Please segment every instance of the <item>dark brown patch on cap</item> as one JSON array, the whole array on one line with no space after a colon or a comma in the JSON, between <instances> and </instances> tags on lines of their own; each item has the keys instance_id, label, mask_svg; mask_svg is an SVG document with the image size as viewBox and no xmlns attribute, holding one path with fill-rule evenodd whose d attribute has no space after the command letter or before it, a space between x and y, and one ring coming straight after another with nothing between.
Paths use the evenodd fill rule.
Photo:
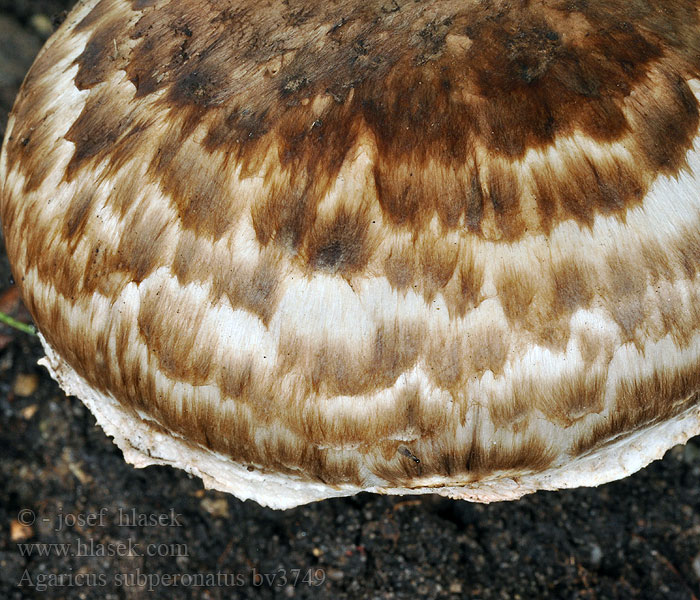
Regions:
<instances>
[{"instance_id":1,"label":"dark brown patch on cap","mask_svg":"<svg viewBox=\"0 0 700 600\"><path fill-rule=\"evenodd\" d=\"M473 252L469 250L464 252L455 270L455 275L451 285L446 288L443 293L448 303L451 318L462 317L478 303L484 277L484 266L477 263Z\"/></svg>"},{"instance_id":2,"label":"dark brown patch on cap","mask_svg":"<svg viewBox=\"0 0 700 600\"><path fill-rule=\"evenodd\" d=\"M373 352L368 365L373 365L372 369L377 369L384 374L384 384L393 384L402 372L405 372L415 364L425 344L420 328L417 324L407 322L403 323L398 322L392 325L386 324L378 328L374 341Z\"/></svg>"},{"instance_id":3,"label":"dark brown patch on cap","mask_svg":"<svg viewBox=\"0 0 700 600\"><path fill-rule=\"evenodd\" d=\"M553 308L556 313L569 315L579 308L588 306L593 298L594 291L590 282L591 278L590 270L584 265L582 260L566 259L558 263L552 267L552 275L554 287Z\"/></svg>"},{"instance_id":4,"label":"dark brown patch on cap","mask_svg":"<svg viewBox=\"0 0 700 600\"><path fill-rule=\"evenodd\" d=\"M424 296L427 301L432 300L436 293L444 288L453 276L459 257L459 247L456 243L437 239L428 238L422 247L418 247L419 262L421 269L421 281Z\"/></svg>"},{"instance_id":5,"label":"dark brown patch on cap","mask_svg":"<svg viewBox=\"0 0 700 600\"><path fill-rule=\"evenodd\" d=\"M279 289L281 276L272 258L265 255L254 264L248 267L242 267L235 265L229 269L221 268L222 264L215 268L214 291L216 295L220 289L225 294L234 308L241 307L255 314L262 320L264 324L268 324L275 312L281 294Z\"/></svg>"},{"instance_id":6,"label":"dark brown patch on cap","mask_svg":"<svg viewBox=\"0 0 700 600\"><path fill-rule=\"evenodd\" d=\"M409 387L395 393L391 411L386 413L382 406L362 406L357 410L352 410L352 404L345 403L338 399L331 401L325 406L318 402L308 403L298 417L291 419L292 429L311 445L332 446L357 445L362 448L362 452L373 452L377 443L385 460L393 460L400 445L400 438L407 435L414 435L418 437L438 435L449 425L448 418L438 405L427 402L425 396L417 389Z\"/></svg>"},{"instance_id":7,"label":"dark brown patch on cap","mask_svg":"<svg viewBox=\"0 0 700 600\"><path fill-rule=\"evenodd\" d=\"M639 128L638 141L640 147L651 171L673 174L684 164L685 153L692 145L692 140L696 133L698 122L698 101L684 79L678 73L666 68L652 81L654 94L645 104L639 115L645 120L645 126Z\"/></svg>"},{"instance_id":8,"label":"dark brown patch on cap","mask_svg":"<svg viewBox=\"0 0 700 600\"><path fill-rule=\"evenodd\" d=\"M694 279L700 271L700 236L698 228L698 222L697 220L689 224L685 229L681 231L677 241L674 244L674 256L677 256L680 260L683 275L689 279ZM664 265L664 262L659 263Z\"/></svg>"},{"instance_id":9,"label":"dark brown patch on cap","mask_svg":"<svg viewBox=\"0 0 700 600\"><path fill-rule=\"evenodd\" d=\"M509 345L506 332L501 328L492 324L485 324L478 327L469 335L466 344L469 362L475 372L480 373L490 371L495 375L499 375L502 371L508 356Z\"/></svg>"},{"instance_id":10,"label":"dark brown patch on cap","mask_svg":"<svg viewBox=\"0 0 700 600\"><path fill-rule=\"evenodd\" d=\"M604 396L607 371L600 372L595 371L572 374L564 374L552 380L542 376L535 376L514 382L513 393L514 406L520 406L524 405L541 411L550 422L554 422L562 427L569 427L577 421L591 414L600 413L604 408Z\"/></svg>"},{"instance_id":11,"label":"dark brown patch on cap","mask_svg":"<svg viewBox=\"0 0 700 600\"><path fill-rule=\"evenodd\" d=\"M697 403L700 390L700 374L696 365L692 364L683 368L655 369L651 374L621 381L615 388L615 406L611 408L610 413L595 426L586 432L572 448L574 454L582 454L594 448L604 445L618 436L626 433L639 430L644 427L671 419Z\"/></svg>"},{"instance_id":12,"label":"dark brown patch on cap","mask_svg":"<svg viewBox=\"0 0 700 600\"><path fill-rule=\"evenodd\" d=\"M607 279L609 299L609 306L613 317L620 328L622 336L625 341L633 340L636 329L644 320L648 309L645 305L644 301L647 284L647 277L642 264L622 258L617 254L613 254L607 261L608 271Z\"/></svg>"},{"instance_id":13,"label":"dark brown patch on cap","mask_svg":"<svg viewBox=\"0 0 700 600\"><path fill-rule=\"evenodd\" d=\"M516 431L528 423L531 417L534 407L529 403L530 398L522 394L514 394L505 398L491 397L488 400L488 407L489 415L496 429L504 429Z\"/></svg>"},{"instance_id":14,"label":"dark brown patch on cap","mask_svg":"<svg viewBox=\"0 0 700 600\"><path fill-rule=\"evenodd\" d=\"M660 10L651 2L545 3L475 5L452 0L434 4L399 2L388 12L381 1L317 5L304 0L270 5L263 15L250 1L207 4L186 0L156 6L132 0L133 14L114 1L100 3L77 28L91 36L77 63L76 86L90 91L87 105L67 136L76 145L67 178L87 163L107 156L138 157L149 137L146 131L156 116L173 120L175 146L202 131L201 148L236 160L244 176L262 174L272 185L257 202L253 217L261 244L275 239L296 254L308 238L320 201L331 188L350 150L363 139L372 145L376 199L389 225L416 230L437 216L442 226L495 239L512 240L570 218L589 225L596 213L621 214L639 201L658 174L677 174L699 126L698 103L686 82L700 74L700 28L695 0L676 0ZM171 192L188 226L220 234L215 218L227 220L226 174L202 171L196 161L161 162L152 172L170 190L177 179L179 190ZM20 159L30 175L40 164L21 148L40 126L41 115L32 115L29 106L36 98L25 92L14 111L22 123L8 145L10 165ZM101 84L123 69L135 87L135 99L115 98ZM336 254L346 256L332 245L312 251L311 261L325 270ZM590 155L587 145L622 143L629 153ZM531 162L521 178L512 167L532 150L543 152L541 160ZM556 150L560 160L547 158L559 141L579 140ZM523 201L534 201L538 213L525 216ZM264 162L271 151L277 151L276 161ZM148 101L148 116L139 113ZM29 154L45 151L33 146Z\"/></svg>"},{"instance_id":15,"label":"dark brown patch on cap","mask_svg":"<svg viewBox=\"0 0 700 600\"><path fill-rule=\"evenodd\" d=\"M65 215L64 237L69 240L78 238L82 235L85 225L88 213L93 203L94 196L94 192L88 188L80 191L69 205Z\"/></svg>"},{"instance_id":16,"label":"dark brown patch on cap","mask_svg":"<svg viewBox=\"0 0 700 600\"><path fill-rule=\"evenodd\" d=\"M525 434L513 437L513 441L507 442L489 440L485 438L476 424L478 415L469 437L463 445L457 446L435 442L421 442L411 444L411 453L421 459L419 465L412 461L401 460L401 454L392 462L384 462L372 465L372 470L378 475L385 478L394 484L409 487L415 487L417 474L424 477L437 476L448 477L461 483L476 481L498 472L512 472L535 471L546 469L556 457L556 453L545 440L535 435Z\"/></svg>"},{"instance_id":17,"label":"dark brown patch on cap","mask_svg":"<svg viewBox=\"0 0 700 600\"><path fill-rule=\"evenodd\" d=\"M125 133L135 133L131 128L134 116L124 109L129 100L122 94L116 94L112 89L100 88L90 94L84 110L66 134L65 138L75 144L75 151L67 169L66 177L69 181L73 179L77 170L82 167L90 160L98 161L115 150L114 145Z\"/></svg>"},{"instance_id":18,"label":"dark brown patch on cap","mask_svg":"<svg viewBox=\"0 0 700 600\"><path fill-rule=\"evenodd\" d=\"M541 471L549 467L557 456L557 451L542 437L535 434L529 434L516 439L510 444L488 444L482 463L482 471L490 472L507 471L516 472Z\"/></svg>"},{"instance_id":19,"label":"dark brown patch on cap","mask_svg":"<svg viewBox=\"0 0 700 600\"><path fill-rule=\"evenodd\" d=\"M252 216L253 224L258 241L265 246L274 240L279 247L288 251L293 255L297 254L302 243L313 223L316 206L310 204L310 190L312 184L307 188L303 189L293 188L289 190L281 186L271 189L269 199L265 199L253 208Z\"/></svg>"},{"instance_id":20,"label":"dark brown patch on cap","mask_svg":"<svg viewBox=\"0 0 700 600\"><path fill-rule=\"evenodd\" d=\"M169 222L168 215L158 211L134 211L127 220L119 245L114 255L113 269L118 271L123 270L127 271L134 281L138 283L142 281L158 267L162 264L163 257L167 255L166 232Z\"/></svg>"},{"instance_id":21,"label":"dark brown patch on cap","mask_svg":"<svg viewBox=\"0 0 700 600\"><path fill-rule=\"evenodd\" d=\"M415 276L415 264L416 258L414 253L409 249L401 249L393 246L384 262L384 270L387 278L392 287L399 290L403 290L408 287L413 283Z\"/></svg>"},{"instance_id":22,"label":"dark brown patch on cap","mask_svg":"<svg viewBox=\"0 0 700 600\"><path fill-rule=\"evenodd\" d=\"M465 352L461 340L450 339L441 341L433 346L427 354L426 359L431 379L440 389L460 390L465 366Z\"/></svg>"},{"instance_id":23,"label":"dark brown patch on cap","mask_svg":"<svg viewBox=\"0 0 700 600\"><path fill-rule=\"evenodd\" d=\"M522 323L526 318L537 292L538 274L522 270L518 270L516 266L508 266L503 269L502 274L496 284L500 301L506 316L511 324Z\"/></svg>"},{"instance_id":24,"label":"dark brown patch on cap","mask_svg":"<svg viewBox=\"0 0 700 600\"><path fill-rule=\"evenodd\" d=\"M240 209L240 204L237 200L235 190L221 171L226 167L221 162L203 153L199 145L191 142L183 143L175 132L170 131L164 138L158 149L156 158L149 167L148 175L156 181L160 181L162 190L172 199L172 204L178 213L182 227L193 231L195 235L208 237L214 240L220 239L234 222Z\"/></svg>"},{"instance_id":25,"label":"dark brown patch on cap","mask_svg":"<svg viewBox=\"0 0 700 600\"><path fill-rule=\"evenodd\" d=\"M205 337L202 322L206 307L183 298L177 305L164 299L159 290L149 290L142 299L138 320L142 337L147 343L149 349L157 358L160 369L172 379L186 381L194 385L201 385L207 381L212 364L210 352L215 345L210 335Z\"/></svg>"},{"instance_id":26,"label":"dark brown patch on cap","mask_svg":"<svg viewBox=\"0 0 700 600\"><path fill-rule=\"evenodd\" d=\"M219 385L223 393L227 398L236 399L247 396L252 383L252 362L249 360L241 360L237 361L232 359L229 364L224 366L221 370L219 377Z\"/></svg>"},{"instance_id":27,"label":"dark brown patch on cap","mask_svg":"<svg viewBox=\"0 0 700 600\"><path fill-rule=\"evenodd\" d=\"M283 336L279 344L278 353L282 356L280 368L281 372L292 372L296 369L303 374L309 388L309 392L332 395L358 396L393 386L400 375L410 369L420 357L425 343L418 326L410 322L385 323L378 327L371 344L359 349L353 347L349 342L333 341L318 341L312 344L293 336Z\"/></svg>"},{"instance_id":28,"label":"dark brown patch on cap","mask_svg":"<svg viewBox=\"0 0 700 600\"><path fill-rule=\"evenodd\" d=\"M369 235L370 221L367 215L363 214L361 209L352 210L345 206L341 206L330 218L319 221L310 233L305 251L309 265L314 269L347 275L360 271L364 268L371 254Z\"/></svg>"}]
</instances>

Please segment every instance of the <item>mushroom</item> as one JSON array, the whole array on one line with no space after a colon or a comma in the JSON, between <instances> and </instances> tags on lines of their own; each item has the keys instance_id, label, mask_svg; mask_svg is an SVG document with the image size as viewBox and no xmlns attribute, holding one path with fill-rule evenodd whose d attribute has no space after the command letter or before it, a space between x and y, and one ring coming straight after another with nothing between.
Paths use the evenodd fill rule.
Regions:
<instances>
[{"instance_id":1,"label":"mushroom","mask_svg":"<svg viewBox=\"0 0 700 600\"><path fill-rule=\"evenodd\" d=\"M366 491L390 494L432 493L482 502L517 498L540 489L593 486L628 475L700 431L700 210L699 177L700 0L483 2L478 0L348 0L341 2L219 0L87 0L79 3L36 59L11 113L0 163L0 212L12 271L41 334L47 369L67 393L80 397L133 465L170 464L202 477L205 485L277 508Z\"/></svg>"}]
</instances>

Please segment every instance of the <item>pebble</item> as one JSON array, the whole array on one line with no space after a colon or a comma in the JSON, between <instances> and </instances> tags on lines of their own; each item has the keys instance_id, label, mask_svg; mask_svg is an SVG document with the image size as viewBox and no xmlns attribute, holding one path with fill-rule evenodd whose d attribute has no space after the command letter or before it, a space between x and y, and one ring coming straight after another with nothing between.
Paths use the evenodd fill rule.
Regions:
<instances>
[{"instance_id":1,"label":"pebble","mask_svg":"<svg viewBox=\"0 0 700 600\"><path fill-rule=\"evenodd\" d=\"M28 397L34 394L38 387L38 377L34 374L19 374L16 378L13 387L14 394L19 397Z\"/></svg>"},{"instance_id":2,"label":"pebble","mask_svg":"<svg viewBox=\"0 0 700 600\"><path fill-rule=\"evenodd\" d=\"M44 14L40 13L32 16L30 20L30 24L32 28L42 39L46 39L54 32L53 20Z\"/></svg>"},{"instance_id":3,"label":"pebble","mask_svg":"<svg viewBox=\"0 0 700 600\"><path fill-rule=\"evenodd\" d=\"M594 543L591 546L591 552L590 557L591 565L593 569L598 569L602 563L603 555L603 551L600 545Z\"/></svg>"},{"instance_id":4,"label":"pebble","mask_svg":"<svg viewBox=\"0 0 700 600\"><path fill-rule=\"evenodd\" d=\"M201 507L212 516L216 518L229 518L229 514L228 501L224 498L216 498L206 497L200 501Z\"/></svg>"},{"instance_id":5,"label":"pebble","mask_svg":"<svg viewBox=\"0 0 700 600\"><path fill-rule=\"evenodd\" d=\"M462 583L458 581L455 581L450 584L449 588L449 592L452 594L461 594L463 589Z\"/></svg>"},{"instance_id":6,"label":"pebble","mask_svg":"<svg viewBox=\"0 0 700 600\"><path fill-rule=\"evenodd\" d=\"M27 420L31 420L34 415L35 415L39 408L37 404L32 404L25 407L20 411L20 413L23 419Z\"/></svg>"},{"instance_id":7,"label":"pebble","mask_svg":"<svg viewBox=\"0 0 700 600\"><path fill-rule=\"evenodd\" d=\"M35 534L31 526L20 523L17 519L13 519L10 524L10 535L11 541L16 542L20 542L26 540L30 538Z\"/></svg>"}]
</instances>

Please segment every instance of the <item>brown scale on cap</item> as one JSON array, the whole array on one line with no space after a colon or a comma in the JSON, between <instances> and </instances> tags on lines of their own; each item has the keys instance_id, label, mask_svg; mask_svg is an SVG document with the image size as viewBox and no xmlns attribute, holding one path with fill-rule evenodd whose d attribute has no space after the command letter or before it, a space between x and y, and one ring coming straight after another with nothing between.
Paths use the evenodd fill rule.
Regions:
<instances>
[{"instance_id":1,"label":"brown scale on cap","mask_svg":"<svg viewBox=\"0 0 700 600\"><path fill-rule=\"evenodd\" d=\"M647 429L685 419L698 405L700 217L694 149L700 118L696 81L700 76L700 5L697 0L647 1L307 1L89 0L72 14L30 71L14 110L0 164L4 176L0 206L9 255L58 377L68 390L86 389L93 410L117 410L99 421L130 449L113 424L124 411L144 439L173 432L197 471L215 480L234 463L286 481L323 483L326 496L342 489L441 490L477 498L513 497L539 487L574 485L557 471L599 456L611 462L589 468L596 482L622 475L611 449ZM218 483L220 487L280 506L280 496ZM209 449L221 454L229 466L201 467Z\"/></svg>"}]
</instances>

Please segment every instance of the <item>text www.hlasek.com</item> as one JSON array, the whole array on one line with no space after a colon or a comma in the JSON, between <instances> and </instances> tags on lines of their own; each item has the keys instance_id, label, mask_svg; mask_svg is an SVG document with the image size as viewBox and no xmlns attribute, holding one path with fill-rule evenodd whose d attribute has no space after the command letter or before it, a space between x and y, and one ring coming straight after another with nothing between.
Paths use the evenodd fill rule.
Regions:
<instances>
[{"instance_id":1,"label":"text www.hlasek.com","mask_svg":"<svg viewBox=\"0 0 700 600\"><path fill-rule=\"evenodd\" d=\"M84 541L76 538L75 543L23 543L17 544L20 555L24 557L46 557L50 556L63 557L161 557L169 556L185 557L189 556L187 545L175 543L143 544L137 543L130 539L124 542L96 543L92 540Z\"/></svg>"}]
</instances>

